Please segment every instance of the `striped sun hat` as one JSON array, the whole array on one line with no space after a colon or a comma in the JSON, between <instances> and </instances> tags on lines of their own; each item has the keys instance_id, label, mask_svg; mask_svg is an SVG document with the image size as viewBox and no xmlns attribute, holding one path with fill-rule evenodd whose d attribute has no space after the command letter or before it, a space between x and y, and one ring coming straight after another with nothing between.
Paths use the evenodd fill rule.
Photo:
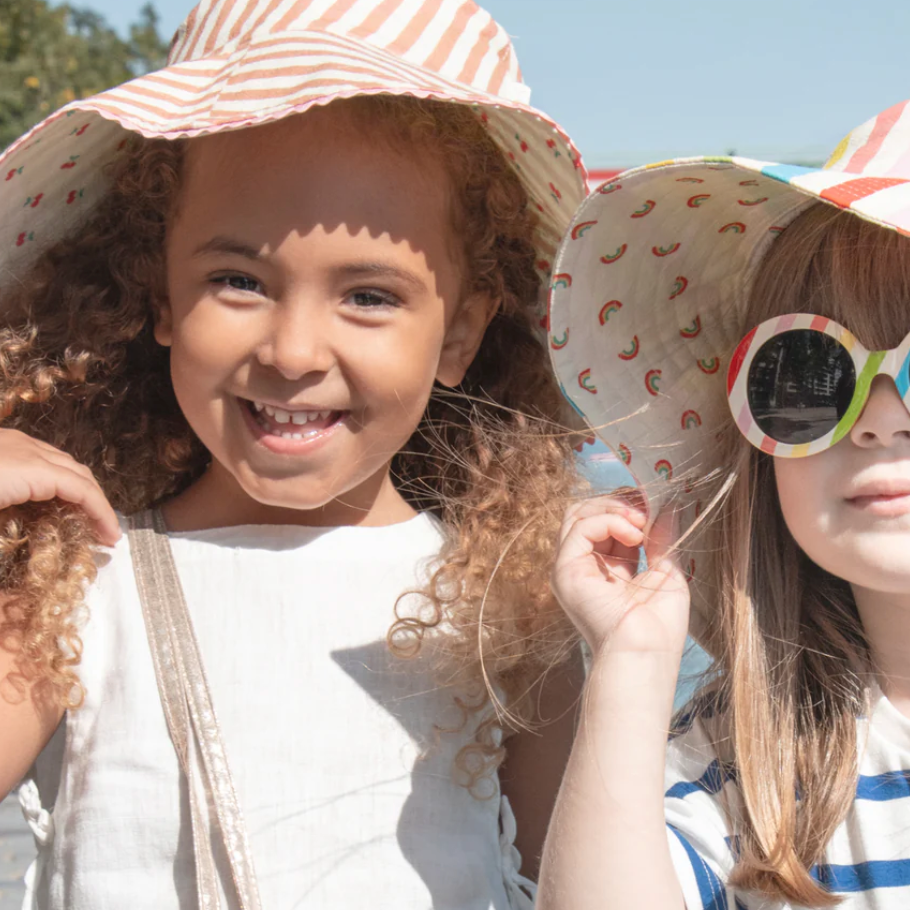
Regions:
<instances>
[{"instance_id":1,"label":"striped sun hat","mask_svg":"<svg viewBox=\"0 0 910 910\"><path fill-rule=\"evenodd\" d=\"M73 102L52 115L0 154L0 286L13 279L44 249L79 225L106 190L108 168L132 131L150 138L174 139L258 125L340 98L382 93L452 101L472 106L519 174L540 217L537 266L546 279L562 232L585 192L585 173L574 145L553 121L529 106L530 91L523 81L508 34L482 9L468 0L202 0L175 34L166 67L95 96Z\"/></svg>"},{"instance_id":2,"label":"striped sun hat","mask_svg":"<svg viewBox=\"0 0 910 910\"><path fill-rule=\"evenodd\" d=\"M556 257L551 287L549 321L552 361L568 398L623 462L647 493L653 510L672 492L690 512L684 526L698 508L699 486L694 481L718 466L714 459L716 433L731 419L724 389L731 353L748 330L743 315L757 263L790 221L808 206L819 201L851 212L885 228L910 235L910 102L902 102L854 130L837 147L825 167L817 169L732 157L675 160L630 170L594 191L580 207Z\"/></svg>"}]
</instances>

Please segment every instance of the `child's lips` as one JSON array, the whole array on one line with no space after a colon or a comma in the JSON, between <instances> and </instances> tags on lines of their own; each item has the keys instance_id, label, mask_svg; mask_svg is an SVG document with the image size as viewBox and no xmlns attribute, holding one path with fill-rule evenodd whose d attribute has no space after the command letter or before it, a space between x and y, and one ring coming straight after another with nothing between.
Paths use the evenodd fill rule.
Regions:
<instances>
[{"instance_id":1,"label":"child's lips","mask_svg":"<svg viewBox=\"0 0 910 910\"><path fill-rule=\"evenodd\" d=\"M270 450L280 454L304 454L324 440L328 439L343 422L350 412L345 410L315 409L288 409L240 398L238 402L255 439Z\"/></svg>"},{"instance_id":2,"label":"child's lips","mask_svg":"<svg viewBox=\"0 0 910 910\"><path fill-rule=\"evenodd\" d=\"M902 479L883 479L859 486L846 500L851 506L867 513L882 517L896 517L910 513L910 482Z\"/></svg>"}]
</instances>

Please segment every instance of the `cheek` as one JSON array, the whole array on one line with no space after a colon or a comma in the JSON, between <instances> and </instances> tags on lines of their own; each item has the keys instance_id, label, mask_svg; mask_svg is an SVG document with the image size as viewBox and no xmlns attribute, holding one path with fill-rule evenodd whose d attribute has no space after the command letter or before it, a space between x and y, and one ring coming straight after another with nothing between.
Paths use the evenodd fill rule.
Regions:
<instances>
[{"instance_id":1,"label":"cheek","mask_svg":"<svg viewBox=\"0 0 910 910\"><path fill-rule=\"evenodd\" d=\"M786 525L797 544L817 564L829 569L836 546L830 534L837 518L833 513L833 501L829 495L831 479L825 470L824 455L817 455L811 458L795 459L774 459L774 468L777 493L781 509Z\"/></svg>"}]
</instances>

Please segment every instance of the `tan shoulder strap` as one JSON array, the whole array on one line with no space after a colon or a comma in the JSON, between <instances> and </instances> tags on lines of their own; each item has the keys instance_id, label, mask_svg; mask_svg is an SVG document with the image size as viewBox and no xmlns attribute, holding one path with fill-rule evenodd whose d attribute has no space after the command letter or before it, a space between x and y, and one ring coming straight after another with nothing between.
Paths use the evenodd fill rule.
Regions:
<instances>
[{"instance_id":1,"label":"tan shoulder strap","mask_svg":"<svg viewBox=\"0 0 910 910\"><path fill-rule=\"evenodd\" d=\"M168 728L189 787L200 910L218 910L220 901L217 873L208 830L209 804L213 805L241 910L261 910L258 888L242 818L198 648L161 513L152 509L129 518L129 536L134 571L151 649L160 696Z\"/></svg>"}]
</instances>

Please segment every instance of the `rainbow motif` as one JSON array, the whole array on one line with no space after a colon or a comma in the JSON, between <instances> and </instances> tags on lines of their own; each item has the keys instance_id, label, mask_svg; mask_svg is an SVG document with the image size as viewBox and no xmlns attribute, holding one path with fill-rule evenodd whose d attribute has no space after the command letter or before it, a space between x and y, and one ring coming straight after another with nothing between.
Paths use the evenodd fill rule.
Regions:
<instances>
[{"instance_id":1,"label":"rainbow motif","mask_svg":"<svg viewBox=\"0 0 910 910\"><path fill-rule=\"evenodd\" d=\"M681 244L677 242L665 248L663 247L655 246L652 248L652 252L655 256L660 257L667 256L675 252L680 248Z\"/></svg>"},{"instance_id":2,"label":"rainbow motif","mask_svg":"<svg viewBox=\"0 0 910 910\"><path fill-rule=\"evenodd\" d=\"M781 226L773 226L768 229L773 235L778 236L783 232L785 228Z\"/></svg>"},{"instance_id":3,"label":"rainbow motif","mask_svg":"<svg viewBox=\"0 0 910 910\"><path fill-rule=\"evenodd\" d=\"M623 305L619 300L611 300L604 304L599 313L599 321L602 326L609 320L610 316L619 311Z\"/></svg>"},{"instance_id":4,"label":"rainbow motif","mask_svg":"<svg viewBox=\"0 0 910 910\"><path fill-rule=\"evenodd\" d=\"M618 455L622 463L627 466L631 463L632 457L629 447L624 444L619 444L618 449Z\"/></svg>"},{"instance_id":5,"label":"rainbow motif","mask_svg":"<svg viewBox=\"0 0 910 910\"><path fill-rule=\"evenodd\" d=\"M573 227L571 233L571 239L576 240L584 236L590 229L590 228L599 223L595 220L580 223Z\"/></svg>"},{"instance_id":6,"label":"rainbow motif","mask_svg":"<svg viewBox=\"0 0 910 910\"><path fill-rule=\"evenodd\" d=\"M570 288L572 285L572 276L567 273L560 273L553 276L552 288Z\"/></svg>"},{"instance_id":7,"label":"rainbow motif","mask_svg":"<svg viewBox=\"0 0 910 910\"><path fill-rule=\"evenodd\" d=\"M605 264L612 264L621 258L626 252L628 248L628 245L624 243L612 254L605 254L600 257L600 261Z\"/></svg>"},{"instance_id":8,"label":"rainbow motif","mask_svg":"<svg viewBox=\"0 0 910 910\"><path fill-rule=\"evenodd\" d=\"M741 222L731 222L721 227L718 231L718 233L725 233L732 232L730 233L743 234L746 230L746 225Z\"/></svg>"},{"instance_id":9,"label":"rainbow motif","mask_svg":"<svg viewBox=\"0 0 910 910\"><path fill-rule=\"evenodd\" d=\"M618 183L608 183L603 185L599 188L597 192L604 195L612 193L622 188L622 185Z\"/></svg>"},{"instance_id":10,"label":"rainbow motif","mask_svg":"<svg viewBox=\"0 0 910 910\"><path fill-rule=\"evenodd\" d=\"M699 316L696 316L693 322L680 330L680 335L684 338L694 338L698 336L702 329L701 321Z\"/></svg>"},{"instance_id":11,"label":"rainbow motif","mask_svg":"<svg viewBox=\"0 0 910 910\"><path fill-rule=\"evenodd\" d=\"M672 464L666 459L661 459L655 463L654 468L656 474L664 480L672 480L673 470Z\"/></svg>"},{"instance_id":12,"label":"rainbow motif","mask_svg":"<svg viewBox=\"0 0 910 910\"><path fill-rule=\"evenodd\" d=\"M686 566L685 571L685 578L687 583L692 581L695 575L696 568L696 564L694 558L690 558Z\"/></svg>"},{"instance_id":13,"label":"rainbow motif","mask_svg":"<svg viewBox=\"0 0 910 910\"><path fill-rule=\"evenodd\" d=\"M755 179L748 179L739 182L739 186L758 186L759 182Z\"/></svg>"},{"instance_id":14,"label":"rainbow motif","mask_svg":"<svg viewBox=\"0 0 910 910\"><path fill-rule=\"evenodd\" d=\"M629 361L634 359L638 356L640 349L639 337L636 334L631 341L628 349L622 351L618 354L619 358L625 361Z\"/></svg>"},{"instance_id":15,"label":"rainbow motif","mask_svg":"<svg viewBox=\"0 0 910 910\"><path fill-rule=\"evenodd\" d=\"M645 383L647 391L653 396L657 396L659 393L659 386L662 373L661 369L652 369L645 374Z\"/></svg>"},{"instance_id":16,"label":"rainbow motif","mask_svg":"<svg viewBox=\"0 0 910 910\"><path fill-rule=\"evenodd\" d=\"M561 350L567 345L569 337L569 330L567 327L562 337L552 336L551 339L551 346L553 350Z\"/></svg>"},{"instance_id":17,"label":"rainbow motif","mask_svg":"<svg viewBox=\"0 0 910 910\"><path fill-rule=\"evenodd\" d=\"M642 207L632 213L631 218L642 218L649 214L656 207L656 202L652 200L646 200Z\"/></svg>"},{"instance_id":18,"label":"rainbow motif","mask_svg":"<svg viewBox=\"0 0 910 910\"><path fill-rule=\"evenodd\" d=\"M749 200L743 199L738 200L738 204L744 206L755 206L767 202L769 197L760 197L758 198Z\"/></svg>"},{"instance_id":19,"label":"rainbow motif","mask_svg":"<svg viewBox=\"0 0 910 910\"><path fill-rule=\"evenodd\" d=\"M680 178L676 178L676 182L695 184L700 184L705 182L702 178L688 177L682 177Z\"/></svg>"},{"instance_id":20,"label":"rainbow motif","mask_svg":"<svg viewBox=\"0 0 910 910\"><path fill-rule=\"evenodd\" d=\"M702 359L697 361L698 366L701 371L709 375L717 373L720 367L720 360L717 358L710 358L706 359Z\"/></svg>"},{"instance_id":21,"label":"rainbow motif","mask_svg":"<svg viewBox=\"0 0 910 910\"><path fill-rule=\"evenodd\" d=\"M669 299L673 300L680 296L687 289L689 282L684 276L677 276Z\"/></svg>"},{"instance_id":22,"label":"rainbow motif","mask_svg":"<svg viewBox=\"0 0 910 910\"><path fill-rule=\"evenodd\" d=\"M597 389L591 380L591 369L589 368L580 372L578 376L578 383L581 389L593 394L597 394Z\"/></svg>"},{"instance_id":23,"label":"rainbow motif","mask_svg":"<svg viewBox=\"0 0 910 910\"><path fill-rule=\"evenodd\" d=\"M702 426L702 419L696 410L687 410L682 414L681 421L681 427L685 430L696 428Z\"/></svg>"},{"instance_id":24,"label":"rainbow motif","mask_svg":"<svg viewBox=\"0 0 910 910\"><path fill-rule=\"evenodd\" d=\"M707 200L711 197L710 194L697 194L690 197L687 202L687 206L693 208L700 207Z\"/></svg>"}]
</instances>

